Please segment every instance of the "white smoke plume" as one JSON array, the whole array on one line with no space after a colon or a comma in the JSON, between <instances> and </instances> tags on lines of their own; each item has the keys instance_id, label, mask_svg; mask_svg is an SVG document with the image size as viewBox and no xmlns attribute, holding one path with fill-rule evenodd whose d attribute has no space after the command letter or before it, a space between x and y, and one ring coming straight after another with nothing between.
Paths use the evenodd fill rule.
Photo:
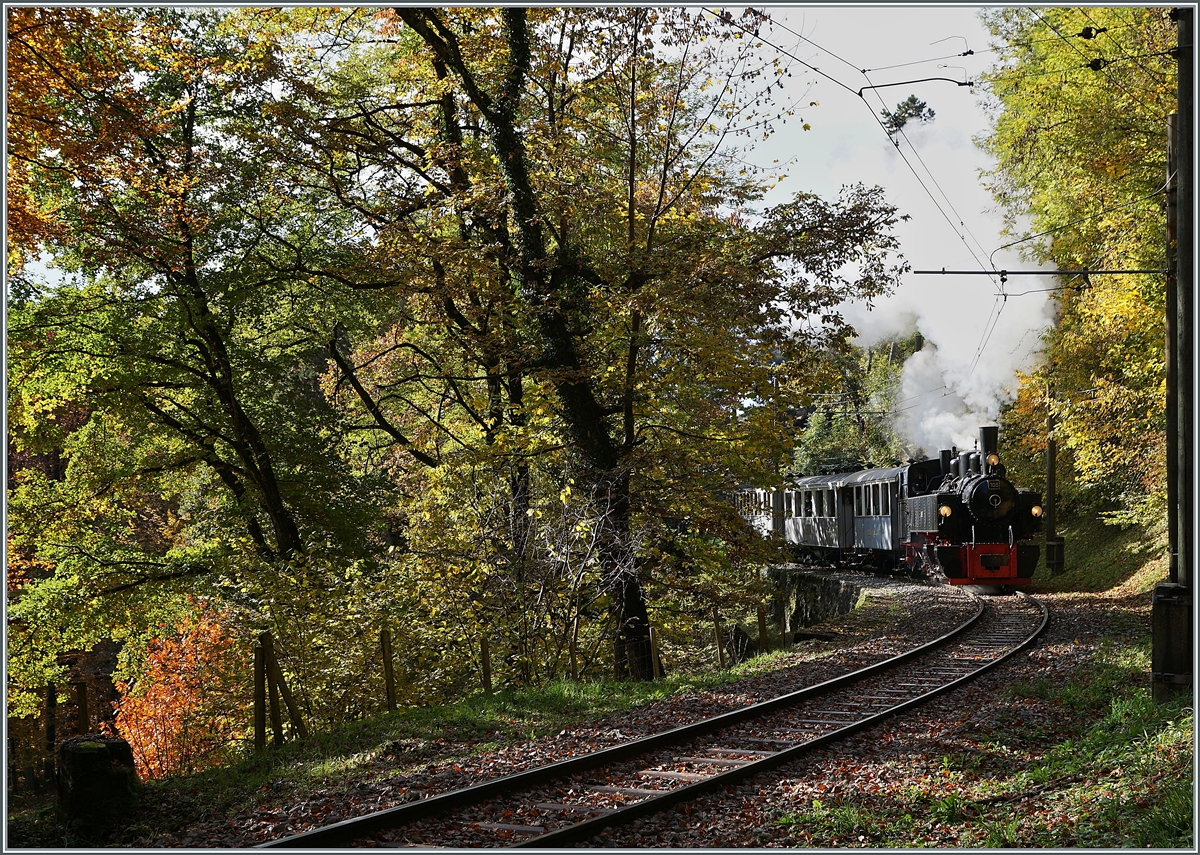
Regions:
<instances>
[{"instance_id":1,"label":"white smoke plume","mask_svg":"<svg viewBox=\"0 0 1200 855\"><path fill-rule=\"evenodd\" d=\"M986 133L989 120L973 88L953 82L974 79L991 63L987 35L974 8L941 7L930 9L897 6L873 8L867 17L855 8L780 7L771 14L810 40L799 46L804 62L821 69L821 75L798 68L787 89L806 105L803 121L812 125L806 133L790 125L755 151L757 162L788 164L790 176L776 191L781 199L797 191L811 191L833 199L848 184L878 185L906 219L896 227L903 254L914 270L1028 271L1036 267L1013 249L998 249L1013 239L1002 235L1002 221L980 176L992 165L973 139ZM860 345L881 344L920 331L927 344L905 364L896 406L895 427L911 446L932 455L952 445L971 449L982 424L994 424L1003 403L1015 393L1015 371L1036 366L1043 333L1053 321L1055 304L1050 291L1058 284L1052 276L1010 275L1004 286L989 275L908 275L896 292L868 306L844 304L843 313L859 332ZM912 93L937 113L929 124L909 123L894 144L876 120L881 108L892 109ZM912 64L916 60L969 49L975 50L942 64Z\"/></svg>"},{"instance_id":2,"label":"white smoke plume","mask_svg":"<svg viewBox=\"0 0 1200 855\"><path fill-rule=\"evenodd\" d=\"M973 448L979 425L995 423L1002 405L1016 393L1015 371L1035 366L1045 329L1053 322L1055 306L1050 293L1057 283L1052 275L1034 276L1015 273L1036 268L1014 250L995 250L1004 243L999 218L988 211L991 197L975 176L984 158L971 142L955 133L940 133L935 124L907 132L906 148L910 141L934 176L923 175L923 184L934 192L936 205L894 150L887 145L872 158L856 157L856 165L868 174L891 172L890 183L901 189L888 193L910 218L897 226L903 253L914 270L980 271L973 275L906 273L899 288L870 307L847 303L842 309L859 333L859 345L875 345L920 332L925 341L924 349L906 362L896 400L894 427L913 452L921 450L932 456L945 447ZM1004 283L999 276L983 275L986 270L1014 270ZM941 198L935 179L949 200ZM908 162L921 165L910 152Z\"/></svg>"}]
</instances>

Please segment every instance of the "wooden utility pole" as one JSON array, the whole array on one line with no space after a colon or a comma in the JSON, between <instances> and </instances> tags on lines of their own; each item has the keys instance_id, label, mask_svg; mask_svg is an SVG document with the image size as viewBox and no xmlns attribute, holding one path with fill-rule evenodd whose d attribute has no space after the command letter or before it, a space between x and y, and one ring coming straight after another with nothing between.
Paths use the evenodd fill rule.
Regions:
<instances>
[{"instance_id":1,"label":"wooden utility pole","mask_svg":"<svg viewBox=\"0 0 1200 855\"><path fill-rule=\"evenodd\" d=\"M1194 552L1193 514L1195 510L1193 469L1195 446L1194 329L1193 325L1195 280L1194 257L1195 248L1194 189L1194 54L1193 45L1195 8L1181 7L1175 11L1178 27L1178 99L1174 153L1176 184L1176 315L1175 358L1177 423L1177 498L1178 508L1176 582L1191 590Z\"/></svg>"},{"instance_id":2,"label":"wooden utility pole","mask_svg":"<svg viewBox=\"0 0 1200 855\"><path fill-rule=\"evenodd\" d=\"M1057 453L1055 431L1056 422L1052 407L1052 393L1047 385L1047 434L1045 494L1043 498L1045 540L1045 562L1048 572L1053 576L1063 572L1065 560L1064 539L1056 534L1056 481Z\"/></svg>"},{"instance_id":3,"label":"wooden utility pole","mask_svg":"<svg viewBox=\"0 0 1200 855\"><path fill-rule=\"evenodd\" d=\"M1166 306L1165 333L1167 496L1168 522L1169 580L1177 583L1178 573L1179 543L1178 495L1179 485L1179 454L1178 434L1179 414L1176 342L1178 322L1177 282L1178 278L1177 259L1177 218L1178 200L1176 166L1175 162L1178 136L1177 113L1168 116L1167 139L1166 250L1167 268L1165 302Z\"/></svg>"},{"instance_id":4,"label":"wooden utility pole","mask_svg":"<svg viewBox=\"0 0 1200 855\"><path fill-rule=\"evenodd\" d=\"M1192 580L1194 553L1194 479L1192 467L1195 459L1194 312L1194 137L1194 8L1179 7L1171 12L1177 23L1178 108L1168 127L1168 170L1169 174L1167 240L1168 270L1166 304L1168 407L1167 422L1169 546L1170 550L1169 581L1156 586L1152 600L1152 687L1154 699L1162 701L1181 691L1190 690L1193 683L1192 616Z\"/></svg>"},{"instance_id":5,"label":"wooden utility pole","mask_svg":"<svg viewBox=\"0 0 1200 855\"><path fill-rule=\"evenodd\" d=\"M394 712L397 707L397 702L393 663L393 653L390 630L386 628L381 630L380 644L385 686L386 705L389 712Z\"/></svg>"}]
</instances>

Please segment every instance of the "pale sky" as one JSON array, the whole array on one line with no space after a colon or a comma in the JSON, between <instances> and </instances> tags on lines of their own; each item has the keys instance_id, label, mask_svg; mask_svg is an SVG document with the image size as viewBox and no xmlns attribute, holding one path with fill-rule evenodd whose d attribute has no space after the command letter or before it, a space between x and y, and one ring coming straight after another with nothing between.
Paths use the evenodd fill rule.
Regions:
<instances>
[{"instance_id":1,"label":"pale sky","mask_svg":"<svg viewBox=\"0 0 1200 855\"><path fill-rule=\"evenodd\" d=\"M980 89L939 80L857 92L864 86L936 77L975 81L995 61L976 6L780 6L768 6L774 20L807 38L807 42L778 27L769 39L844 85L797 68L782 94L803 95L803 119L812 129L803 132L795 119L755 150L756 163L792 160L788 179L779 187L774 202L801 190L834 197L841 186L858 182L883 187L890 202L912 218L898 227L902 251L914 270L1034 269L1011 250L992 252L1011 239L1000 237L1001 221L978 174L991 163L971 140L988 129ZM1046 292L998 298L999 282L988 276L929 276L909 273L896 295L877 302L872 312L850 305L845 311L866 342L883 341L920 329L928 349L908 363L900 396L898 429L930 454L952 443L970 447L980 424L994 423L1000 404L1014 389L1013 370L1035 363L1040 334L1051 322L1054 307ZM883 106L892 109L912 93L937 113L930 125L906 127L899 152L875 120ZM1056 285L1051 277L1012 277L1005 288L1009 294Z\"/></svg>"}]
</instances>

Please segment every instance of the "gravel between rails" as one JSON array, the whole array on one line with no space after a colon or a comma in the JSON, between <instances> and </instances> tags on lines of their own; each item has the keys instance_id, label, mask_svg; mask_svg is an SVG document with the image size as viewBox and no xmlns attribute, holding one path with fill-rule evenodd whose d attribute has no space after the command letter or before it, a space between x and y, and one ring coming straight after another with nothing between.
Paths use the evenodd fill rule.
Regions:
<instances>
[{"instance_id":1,"label":"gravel between rails","mask_svg":"<svg viewBox=\"0 0 1200 855\"><path fill-rule=\"evenodd\" d=\"M445 756L460 754L457 760L423 757L420 764L405 763L402 754L384 776L348 784L340 781L313 793L263 794L255 810L182 828L176 833L141 842L142 846L207 848L251 845L439 793L642 737L826 680L919 645L959 624L976 608L960 590L904 581L846 574L873 592L866 607L819 626L834 638L798 643L785 668L717 688L660 701L624 714L573 726L549 737L516 743L461 760L461 746L444 746ZM1006 703L1001 692L1008 683L1065 673L1090 653L1099 634L1143 634L1149 623L1149 595L1114 600L1097 594L1050 596L1051 626L1033 651L912 714L905 715L781 769L767 779L752 779L690 806L651 817L593 840L590 845L626 848L667 847L768 847L805 845L791 830L773 823L781 813L805 809L813 798L830 798L860 779L863 766L877 766L875 780L897 784L927 779L931 762L961 743L964 733Z\"/></svg>"},{"instance_id":2,"label":"gravel between rails","mask_svg":"<svg viewBox=\"0 0 1200 855\"><path fill-rule=\"evenodd\" d=\"M1046 632L1029 653L1015 657L988 674L923 706L777 770L702 800L650 817L632 826L603 833L589 842L591 847L643 848L766 848L810 846L802 827L782 827L775 821L783 815L810 810L815 800L834 805L844 796L877 795L886 800L889 793L924 791L937 796L954 796L954 783L942 779L941 757L975 749L974 734L988 732L994 720L1024 715L1035 725L1028 740L1012 739L1008 748L1017 755L1035 756L1040 745L1056 742L1056 726L1066 729L1068 709L1040 703L1029 709L1029 702L1005 695L1006 686L1047 678L1061 679L1090 660L1102 636L1133 638L1148 632L1150 621L1150 595L1069 594L1038 596L1050 608L1051 620ZM945 837L911 845L962 846L961 829L951 822L944 827ZM835 842L838 847L878 846L852 834Z\"/></svg>"}]
</instances>

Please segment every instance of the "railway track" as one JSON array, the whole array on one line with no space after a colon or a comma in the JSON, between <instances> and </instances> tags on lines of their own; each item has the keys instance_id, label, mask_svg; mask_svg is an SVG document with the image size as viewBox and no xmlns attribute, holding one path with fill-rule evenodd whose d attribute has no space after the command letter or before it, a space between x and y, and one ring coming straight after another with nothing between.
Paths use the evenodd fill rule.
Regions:
<instances>
[{"instance_id":1,"label":"railway track","mask_svg":"<svg viewBox=\"0 0 1200 855\"><path fill-rule=\"evenodd\" d=\"M959 627L914 650L812 687L628 743L265 843L258 848L314 848L355 846L416 847L558 847L576 844L603 830L691 800L752 775L765 772L925 702L991 669L1038 638L1049 618L1045 607L1031 596L979 599L977 611Z\"/></svg>"}]
</instances>

